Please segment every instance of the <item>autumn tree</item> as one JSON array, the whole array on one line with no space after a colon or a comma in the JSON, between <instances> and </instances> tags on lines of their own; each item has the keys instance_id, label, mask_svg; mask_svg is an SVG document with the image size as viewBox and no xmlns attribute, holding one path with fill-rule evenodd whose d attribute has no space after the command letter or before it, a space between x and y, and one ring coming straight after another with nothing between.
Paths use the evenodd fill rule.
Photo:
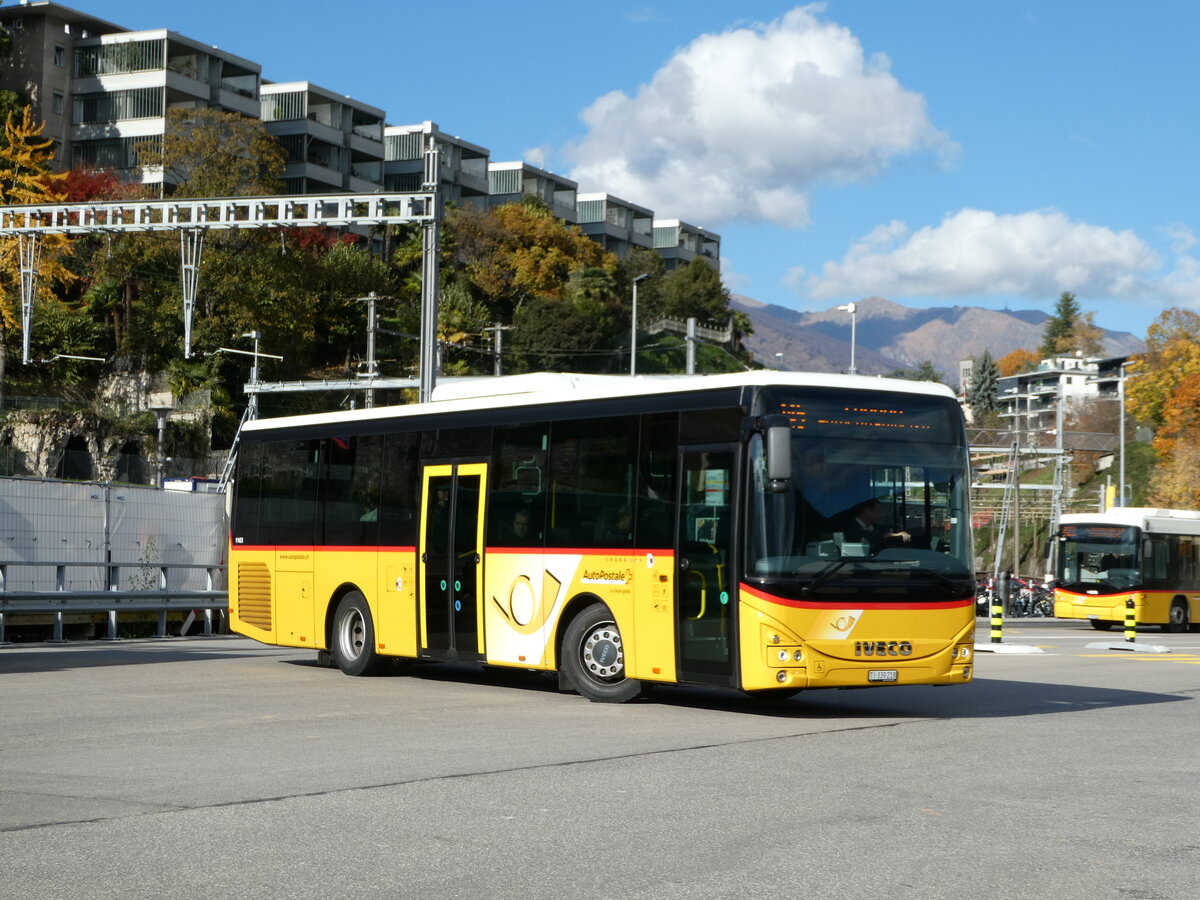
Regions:
<instances>
[{"instance_id":1,"label":"autumn tree","mask_svg":"<svg viewBox=\"0 0 1200 900\"><path fill-rule=\"evenodd\" d=\"M35 124L28 107L24 107L19 116L11 112L5 120L0 140L0 205L46 204L62 202L61 177L51 173L50 164L54 156L53 141L41 137L45 124ZM18 237L0 237L0 386L4 381L7 358L6 339L9 332L18 329L20 322L20 262ZM67 239L61 235L44 235L39 238L41 251L38 257L37 279L40 286L52 290L73 280L72 273L63 265L62 256L68 249Z\"/></svg>"},{"instance_id":2,"label":"autumn tree","mask_svg":"<svg viewBox=\"0 0 1200 900\"><path fill-rule=\"evenodd\" d=\"M1023 349L1016 349L997 360L997 365L1000 377L1007 377L1017 374L1035 371L1040 361L1039 356L1031 351Z\"/></svg>"},{"instance_id":3,"label":"autumn tree","mask_svg":"<svg viewBox=\"0 0 1200 900\"><path fill-rule=\"evenodd\" d=\"M617 260L575 227L568 226L553 217L545 205L534 201L505 205L485 212L469 206L453 211L447 219L447 230L453 232L456 258L480 296L499 317L509 320L516 309L531 298L562 299L566 294L571 275L578 269L601 268L611 272L616 270Z\"/></svg>"},{"instance_id":4,"label":"autumn tree","mask_svg":"<svg viewBox=\"0 0 1200 900\"><path fill-rule=\"evenodd\" d=\"M1156 429L1164 422L1164 407L1184 379L1191 375L1200 374L1200 313L1176 307L1166 310L1157 317L1148 329L1145 352L1132 357L1126 368L1133 375L1126 384L1127 410L1140 422Z\"/></svg>"}]
</instances>

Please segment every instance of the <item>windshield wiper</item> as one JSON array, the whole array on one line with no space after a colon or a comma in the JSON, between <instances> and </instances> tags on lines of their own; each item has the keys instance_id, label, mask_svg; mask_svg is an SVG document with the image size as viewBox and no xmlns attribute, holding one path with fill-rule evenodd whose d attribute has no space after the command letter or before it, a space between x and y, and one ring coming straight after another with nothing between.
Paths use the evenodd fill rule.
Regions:
<instances>
[{"instance_id":1,"label":"windshield wiper","mask_svg":"<svg viewBox=\"0 0 1200 900\"><path fill-rule=\"evenodd\" d=\"M831 563L815 575L807 585L802 588L800 592L802 596L807 596L827 581L834 573L847 564L850 560L846 558L842 558Z\"/></svg>"}]
</instances>

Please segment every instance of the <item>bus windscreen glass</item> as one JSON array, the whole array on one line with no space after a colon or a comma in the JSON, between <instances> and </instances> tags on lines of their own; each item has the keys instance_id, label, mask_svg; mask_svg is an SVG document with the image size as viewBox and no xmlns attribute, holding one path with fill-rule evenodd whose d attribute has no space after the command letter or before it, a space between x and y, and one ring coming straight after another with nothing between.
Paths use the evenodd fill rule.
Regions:
<instances>
[{"instance_id":1,"label":"bus windscreen glass","mask_svg":"<svg viewBox=\"0 0 1200 900\"><path fill-rule=\"evenodd\" d=\"M1068 590L1096 590L1103 594L1124 591L1140 583L1139 563L1140 529L1113 525L1064 524L1060 526L1057 580L1060 586Z\"/></svg>"},{"instance_id":2,"label":"bus windscreen glass","mask_svg":"<svg viewBox=\"0 0 1200 900\"><path fill-rule=\"evenodd\" d=\"M751 496L747 575L788 596L828 598L851 591L858 597L883 602L907 602L917 599L960 599L973 593L971 534L967 512L968 467L960 420L947 398L888 395L885 402L850 404L829 394L777 396L762 412L787 416L792 428L792 480L782 491L767 479L764 443L756 438L751 441Z\"/></svg>"}]
</instances>

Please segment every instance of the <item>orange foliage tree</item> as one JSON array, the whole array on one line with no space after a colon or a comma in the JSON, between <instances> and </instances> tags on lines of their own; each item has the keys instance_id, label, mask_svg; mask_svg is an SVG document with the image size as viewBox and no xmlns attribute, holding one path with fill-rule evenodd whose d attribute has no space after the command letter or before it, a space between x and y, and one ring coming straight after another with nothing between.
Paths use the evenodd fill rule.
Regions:
<instances>
[{"instance_id":1,"label":"orange foliage tree","mask_svg":"<svg viewBox=\"0 0 1200 900\"><path fill-rule=\"evenodd\" d=\"M1040 361L1038 355L1032 351L1021 349L1017 349L1002 357L997 361L1000 377L1007 377L1021 373L1034 371Z\"/></svg>"}]
</instances>

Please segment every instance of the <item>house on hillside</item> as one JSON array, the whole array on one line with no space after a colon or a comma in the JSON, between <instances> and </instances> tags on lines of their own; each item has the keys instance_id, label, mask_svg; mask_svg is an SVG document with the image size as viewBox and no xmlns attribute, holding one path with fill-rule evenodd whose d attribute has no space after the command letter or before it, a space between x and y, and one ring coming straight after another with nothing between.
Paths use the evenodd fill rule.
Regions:
<instances>
[{"instance_id":1,"label":"house on hillside","mask_svg":"<svg viewBox=\"0 0 1200 900\"><path fill-rule=\"evenodd\" d=\"M1003 377L998 381L998 398L1002 419L1008 421L1012 430L1031 431L1048 431L1056 428L1059 397L1064 401L1064 409L1078 408L1093 402L1117 399L1124 365L1129 359L1129 355L1107 358L1072 356L1063 356L1042 360L1034 371Z\"/></svg>"}]
</instances>

